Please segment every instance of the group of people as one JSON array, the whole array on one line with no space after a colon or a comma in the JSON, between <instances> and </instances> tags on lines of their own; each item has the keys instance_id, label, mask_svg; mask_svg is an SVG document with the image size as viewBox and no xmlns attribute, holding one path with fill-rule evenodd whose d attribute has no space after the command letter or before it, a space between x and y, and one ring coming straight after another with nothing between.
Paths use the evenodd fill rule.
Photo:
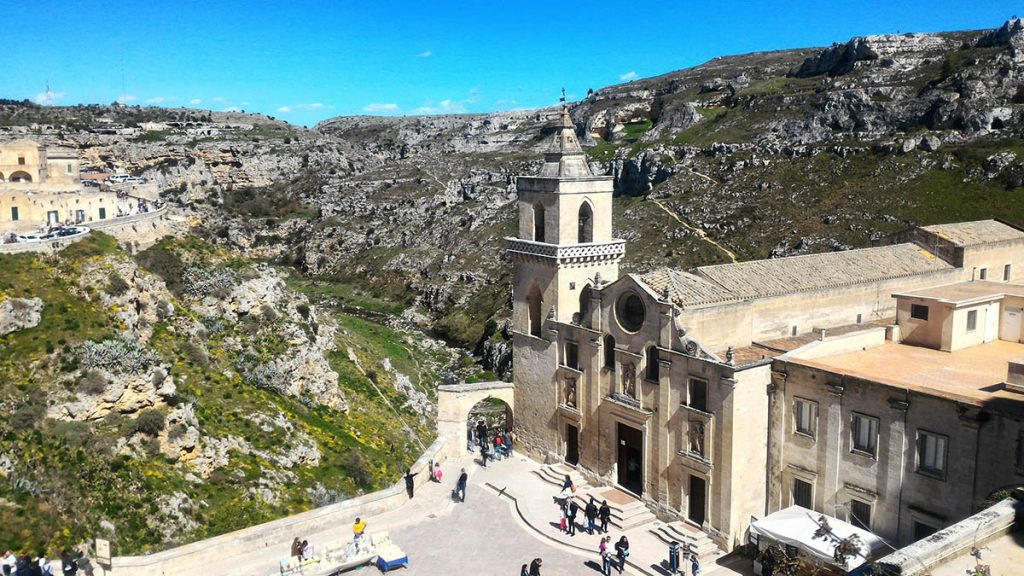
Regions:
<instances>
[{"instance_id":1,"label":"group of people","mask_svg":"<svg viewBox=\"0 0 1024 576\"><path fill-rule=\"evenodd\" d=\"M290 555L304 561L313 559L314 555L313 547L308 542L308 540L301 540L297 536L292 542Z\"/></svg>"},{"instance_id":2,"label":"group of people","mask_svg":"<svg viewBox=\"0 0 1024 576\"><path fill-rule=\"evenodd\" d=\"M541 576L541 567L543 562L541 558L534 558L529 565L523 564L521 568L521 572L520 576Z\"/></svg>"},{"instance_id":3,"label":"group of people","mask_svg":"<svg viewBox=\"0 0 1024 576\"><path fill-rule=\"evenodd\" d=\"M560 530L573 537L576 532L576 520L580 507L575 498L576 487L570 476L566 474L560 493L554 499L560 510ZM586 531L591 535L598 531L606 534L608 530L608 525L611 515L610 508L606 499L598 506L594 497L590 496L589 500L583 509L583 513L586 520ZM600 527L596 526L599 519Z\"/></svg>"},{"instance_id":4,"label":"group of people","mask_svg":"<svg viewBox=\"0 0 1024 576\"><path fill-rule=\"evenodd\" d=\"M500 460L504 457L512 457L513 435L511 431L490 431L483 420L479 420L475 428L468 431L467 450L472 452L475 445L479 447L482 467L486 467L488 459L493 460Z\"/></svg>"},{"instance_id":5,"label":"group of people","mask_svg":"<svg viewBox=\"0 0 1024 576\"><path fill-rule=\"evenodd\" d=\"M69 576L76 576L79 569L78 563L74 556L65 550L62 554L58 573L54 570L58 570L42 552L34 557L29 552L23 552L19 555L15 555L11 550L7 550L0 561L0 566L3 576L54 576L58 575Z\"/></svg>"}]
</instances>

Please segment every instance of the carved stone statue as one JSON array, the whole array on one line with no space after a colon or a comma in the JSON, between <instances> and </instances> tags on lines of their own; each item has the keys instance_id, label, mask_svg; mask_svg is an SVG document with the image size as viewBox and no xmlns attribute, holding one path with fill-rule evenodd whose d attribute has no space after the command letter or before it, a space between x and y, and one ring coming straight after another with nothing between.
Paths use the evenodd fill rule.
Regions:
<instances>
[{"instance_id":1,"label":"carved stone statue","mask_svg":"<svg viewBox=\"0 0 1024 576\"><path fill-rule=\"evenodd\" d=\"M631 363L624 363L622 366L622 393L630 397L636 398L636 371L635 366Z\"/></svg>"},{"instance_id":2,"label":"carved stone statue","mask_svg":"<svg viewBox=\"0 0 1024 576\"><path fill-rule=\"evenodd\" d=\"M705 436L705 427L703 422L699 421L690 421L689 426L689 436L690 452L703 457L705 456L704 446Z\"/></svg>"},{"instance_id":3,"label":"carved stone statue","mask_svg":"<svg viewBox=\"0 0 1024 576\"><path fill-rule=\"evenodd\" d=\"M565 404L570 407L577 407L576 398L576 380L573 378L567 378L565 381L565 387L564 392Z\"/></svg>"}]
</instances>

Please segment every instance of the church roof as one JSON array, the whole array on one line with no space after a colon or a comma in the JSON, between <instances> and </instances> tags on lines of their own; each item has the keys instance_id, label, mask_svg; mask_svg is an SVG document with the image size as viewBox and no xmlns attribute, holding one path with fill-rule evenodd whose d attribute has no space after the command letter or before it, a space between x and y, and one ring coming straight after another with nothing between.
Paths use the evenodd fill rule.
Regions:
<instances>
[{"instance_id":1,"label":"church roof","mask_svg":"<svg viewBox=\"0 0 1024 576\"><path fill-rule=\"evenodd\" d=\"M798 292L847 286L952 269L952 265L915 244L907 243L881 247L698 267L692 274L678 270L662 269L641 276L641 280L655 292L663 294L667 286L670 300L683 308L774 296Z\"/></svg>"},{"instance_id":2,"label":"church roof","mask_svg":"<svg viewBox=\"0 0 1024 576\"><path fill-rule=\"evenodd\" d=\"M558 128L545 154L545 162L538 176L544 178L581 178L594 176L588 165L585 154L580 145L576 136L575 127L569 114L567 105L563 105Z\"/></svg>"},{"instance_id":3,"label":"church roof","mask_svg":"<svg viewBox=\"0 0 1024 576\"><path fill-rule=\"evenodd\" d=\"M640 276L640 281L657 294L662 295L668 290L668 296L671 301L684 308L711 303L721 303L738 300L727 288L684 271L668 268L662 268Z\"/></svg>"},{"instance_id":4,"label":"church roof","mask_svg":"<svg viewBox=\"0 0 1024 576\"><path fill-rule=\"evenodd\" d=\"M985 220L935 225L921 227L926 231L934 234L951 242L958 247L964 247L1015 239L1024 239L1024 231L996 220Z\"/></svg>"}]
</instances>

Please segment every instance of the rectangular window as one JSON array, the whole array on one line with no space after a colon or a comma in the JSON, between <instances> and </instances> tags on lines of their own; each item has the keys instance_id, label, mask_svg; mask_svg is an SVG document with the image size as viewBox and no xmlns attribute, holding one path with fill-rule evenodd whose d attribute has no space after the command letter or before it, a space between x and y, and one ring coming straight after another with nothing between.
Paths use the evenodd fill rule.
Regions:
<instances>
[{"instance_id":1,"label":"rectangular window","mask_svg":"<svg viewBox=\"0 0 1024 576\"><path fill-rule=\"evenodd\" d=\"M977 310L972 310L967 312L967 322L966 331L971 332L975 331L977 326Z\"/></svg>"},{"instance_id":2,"label":"rectangular window","mask_svg":"<svg viewBox=\"0 0 1024 576\"><path fill-rule=\"evenodd\" d=\"M938 531L938 528L918 521L913 521L913 537L914 541L921 540L930 536Z\"/></svg>"},{"instance_id":3,"label":"rectangular window","mask_svg":"<svg viewBox=\"0 0 1024 576\"><path fill-rule=\"evenodd\" d=\"M18 165L25 165L26 163L25 157L21 156L19 156L18 159Z\"/></svg>"},{"instance_id":4,"label":"rectangular window","mask_svg":"<svg viewBox=\"0 0 1024 576\"><path fill-rule=\"evenodd\" d=\"M987 280L987 268L981 268L979 271L979 279L982 280Z\"/></svg>"},{"instance_id":5,"label":"rectangular window","mask_svg":"<svg viewBox=\"0 0 1024 576\"><path fill-rule=\"evenodd\" d=\"M791 336L796 336L797 334L797 326L793 325L791 329Z\"/></svg>"},{"instance_id":6,"label":"rectangular window","mask_svg":"<svg viewBox=\"0 0 1024 576\"><path fill-rule=\"evenodd\" d=\"M808 400L797 398L794 405L795 427L795 432L813 437L815 436L816 422L816 402Z\"/></svg>"},{"instance_id":7,"label":"rectangular window","mask_svg":"<svg viewBox=\"0 0 1024 576\"><path fill-rule=\"evenodd\" d=\"M101 206L98 210L99 214L99 219L104 220L102 219L106 219L106 208L102 207Z\"/></svg>"},{"instance_id":8,"label":"rectangular window","mask_svg":"<svg viewBox=\"0 0 1024 576\"><path fill-rule=\"evenodd\" d=\"M687 405L699 411L707 412L707 382L699 379L692 378L689 380L688 393L689 400Z\"/></svg>"},{"instance_id":9,"label":"rectangular window","mask_svg":"<svg viewBox=\"0 0 1024 576\"><path fill-rule=\"evenodd\" d=\"M809 509L813 509L813 485L800 479L794 479L792 499L793 499L793 504Z\"/></svg>"},{"instance_id":10,"label":"rectangular window","mask_svg":"<svg viewBox=\"0 0 1024 576\"><path fill-rule=\"evenodd\" d=\"M1004 266L1003 275L1003 281L1005 282L1009 282L1011 275L1011 264L1007 264Z\"/></svg>"},{"instance_id":11,"label":"rectangular window","mask_svg":"<svg viewBox=\"0 0 1024 576\"><path fill-rule=\"evenodd\" d=\"M945 473L946 451L946 437L920 431L918 432L918 470L922 473L941 476Z\"/></svg>"},{"instance_id":12,"label":"rectangular window","mask_svg":"<svg viewBox=\"0 0 1024 576\"><path fill-rule=\"evenodd\" d=\"M857 314L856 319L856 323L858 324L862 323L862 314Z\"/></svg>"},{"instance_id":13,"label":"rectangular window","mask_svg":"<svg viewBox=\"0 0 1024 576\"><path fill-rule=\"evenodd\" d=\"M72 163L71 165L70 163L66 165L66 170L68 174L71 174L72 172Z\"/></svg>"},{"instance_id":14,"label":"rectangular window","mask_svg":"<svg viewBox=\"0 0 1024 576\"><path fill-rule=\"evenodd\" d=\"M850 523L862 529L870 531L871 519L871 505L857 500L851 500L850 505Z\"/></svg>"},{"instance_id":15,"label":"rectangular window","mask_svg":"<svg viewBox=\"0 0 1024 576\"><path fill-rule=\"evenodd\" d=\"M877 444L878 424L878 419L871 417L858 414L853 414L853 420L852 430L853 436L853 450L875 456Z\"/></svg>"},{"instance_id":16,"label":"rectangular window","mask_svg":"<svg viewBox=\"0 0 1024 576\"><path fill-rule=\"evenodd\" d=\"M910 311L911 318L926 321L928 320L929 312L929 307L925 305L912 304L911 307L911 313Z\"/></svg>"},{"instance_id":17,"label":"rectangular window","mask_svg":"<svg viewBox=\"0 0 1024 576\"><path fill-rule=\"evenodd\" d=\"M577 369L578 371L578 346L576 343L568 342L565 345L565 365L570 368Z\"/></svg>"},{"instance_id":18,"label":"rectangular window","mask_svg":"<svg viewBox=\"0 0 1024 576\"><path fill-rule=\"evenodd\" d=\"M19 219L19 208L17 207L12 207L11 210L11 220L14 221L18 221Z\"/></svg>"}]
</instances>

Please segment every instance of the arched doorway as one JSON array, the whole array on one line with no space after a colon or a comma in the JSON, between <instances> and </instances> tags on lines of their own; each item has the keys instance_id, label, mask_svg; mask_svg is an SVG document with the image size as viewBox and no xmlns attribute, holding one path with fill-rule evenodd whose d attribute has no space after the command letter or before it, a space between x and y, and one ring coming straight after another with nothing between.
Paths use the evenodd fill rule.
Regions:
<instances>
[{"instance_id":1,"label":"arched doorway","mask_svg":"<svg viewBox=\"0 0 1024 576\"><path fill-rule=\"evenodd\" d=\"M495 381L489 382L454 384L438 386L438 436L446 441L444 452L447 457L457 457L467 454L467 440L471 438L470 429L471 417L474 427L481 418L490 431L498 430L507 431L513 428L514 384L506 382Z\"/></svg>"},{"instance_id":2,"label":"arched doorway","mask_svg":"<svg viewBox=\"0 0 1024 576\"><path fill-rule=\"evenodd\" d=\"M9 178L10 182L33 182L30 174L24 171L17 171L12 173Z\"/></svg>"}]
</instances>

